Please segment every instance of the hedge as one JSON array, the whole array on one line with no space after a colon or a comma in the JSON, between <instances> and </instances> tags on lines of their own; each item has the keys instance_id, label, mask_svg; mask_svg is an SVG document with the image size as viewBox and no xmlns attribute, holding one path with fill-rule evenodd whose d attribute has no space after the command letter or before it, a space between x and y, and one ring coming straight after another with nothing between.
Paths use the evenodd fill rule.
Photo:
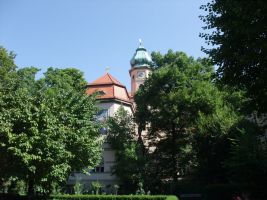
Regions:
<instances>
[{"instance_id":1,"label":"hedge","mask_svg":"<svg viewBox=\"0 0 267 200\"><path fill-rule=\"evenodd\" d=\"M25 195L21 196L23 195L14 194L0 193L0 199L3 200L27 200L29 199L28 196ZM48 198L44 196L36 196L32 199L35 200L53 200L50 197Z\"/></svg>"},{"instance_id":2,"label":"hedge","mask_svg":"<svg viewBox=\"0 0 267 200\"><path fill-rule=\"evenodd\" d=\"M42 196L38 196L33 198L33 199L38 200L177 200L179 199L175 196L169 195L170 196L158 195L55 195L53 196L46 197ZM26 196L22 196L11 194L0 194L0 199L13 200L26 200L29 198Z\"/></svg>"},{"instance_id":3,"label":"hedge","mask_svg":"<svg viewBox=\"0 0 267 200\"><path fill-rule=\"evenodd\" d=\"M55 200L177 200L179 199L175 196L170 196L172 195L167 196L159 195L59 195L57 196L52 196L52 199Z\"/></svg>"}]
</instances>

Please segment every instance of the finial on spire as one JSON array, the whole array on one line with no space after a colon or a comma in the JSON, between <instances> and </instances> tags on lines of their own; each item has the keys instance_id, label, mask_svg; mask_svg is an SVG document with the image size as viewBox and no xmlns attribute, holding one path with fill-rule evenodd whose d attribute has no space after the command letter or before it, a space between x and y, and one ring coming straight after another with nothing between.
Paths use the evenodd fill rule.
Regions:
<instances>
[{"instance_id":1,"label":"finial on spire","mask_svg":"<svg viewBox=\"0 0 267 200\"><path fill-rule=\"evenodd\" d=\"M139 46L143 46L143 43L141 37L139 40Z\"/></svg>"},{"instance_id":2,"label":"finial on spire","mask_svg":"<svg viewBox=\"0 0 267 200\"><path fill-rule=\"evenodd\" d=\"M105 69L105 73L109 73L110 67L108 65Z\"/></svg>"}]
</instances>

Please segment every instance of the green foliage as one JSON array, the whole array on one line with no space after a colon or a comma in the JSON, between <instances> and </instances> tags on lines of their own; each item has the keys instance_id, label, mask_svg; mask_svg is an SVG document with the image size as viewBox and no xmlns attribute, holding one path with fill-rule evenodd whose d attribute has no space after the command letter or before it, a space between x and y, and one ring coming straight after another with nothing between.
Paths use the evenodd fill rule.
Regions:
<instances>
[{"instance_id":1,"label":"green foliage","mask_svg":"<svg viewBox=\"0 0 267 200\"><path fill-rule=\"evenodd\" d=\"M52 189L51 182L64 182L72 170L82 170L86 168L92 168L100 161L101 141L98 132L99 128L95 121L96 108L94 97L88 97L85 93L85 82L81 72L75 69L57 69L49 68L42 79L36 80L35 76L38 70L33 67L16 70L13 60L14 58L13 54L8 54L5 49L0 48L0 77L1 75L0 84L0 124L1 128L0 133L0 149L1 155L0 162L3 166L0 170L0 174L2 178L9 177L10 175L17 176L21 179L27 181L29 188L29 192L33 193L34 188L41 188L42 191L50 193Z\"/></svg>"},{"instance_id":2,"label":"green foliage","mask_svg":"<svg viewBox=\"0 0 267 200\"><path fill-rule=\"evenodd\" d=\"M172 195L168 195L170 196L167 196L166 200L178 200L177 196Z\"/></svg>"},{"instance_id":3,"label":"green foliage","mask_svg":"<svg viewBox=\"0 0 267 200\"><path fill-rule=\"evenodd\" d=\"M135 118L139 126L143 129L147 129L148 135L149 147L155 148L153 152L148 154L147 170L147 174L145 184L150 184L150 188L159 190L168 184L173 192L179 176L182 177L195 173L195 170L208 179L216 180L224 178L226 172L222 167L222 163L230 150L230 143L228 139L231 127L240 120L240 114L238 111L243 100L243 92L234 92L227 88L218 88L213 81L214 73L212 67L208 59L194 59L181 52L174 52L170 50L165 56L158 53L152 53L154 61L159 65L141 87L135 96L135 101L137 106Z\"/></svg>"},{"instance_id":4,"label":"green foliage","mask_svg":"<svg viewBox=\"0 0 267 200\"><path fill-rule=\"evenodd\" d=\"M53 196L53 199L56 200L69 200L73 199L73 200L77 199L94 200L164 200L170 198L174 200L178 200L178 198L174 196L170 196L150 195L61 195L59 196Z\"/></svg>"},{"instance_id":5,"label":"green foliage","mask_svg":"<svg viewBox=\"0 0 267 200\"><path fill-rule=\"evenodd\" d=\"M136 191L137 185L141 178L144 164L140 156L140 147L135 137L135 128L132 116L123 109L121 106L117 112L114 116L109 118L107 123L108 127L108 140L111 146L115 151L115 155L116 163L113 168L112 171L120 180L122 184L121 190L122 189L124 193L133 193Z\"/></svg>"},{"instance_id":6,"label":"green foliage","mask_svg":"<svg viewBox=\"0 0 267 200\"><path fill-rule=\"evenodd\" d=\"M152 53L154 61L159 65L141 87L135 96L135 101L137 105L135 116L138 125L143 129L147 128L150 145L156 147L150 159L149 169L154 173L147 176L158 182L170 179L177 183L178 177L178 172L181 176L187 173L194 164L194 157L192 154L192 134L196 132L196 125L201 115L210 115L215 112L218 102L222 104L221 94L212 82L213 69L207 60L200 59L196 60L181 52L173 52L170 50L165 56L158 53ZM152 180L146 182L152 182Z\"/></svg>"},{"instance_id":7,"label":"green foliage","mask_svg":"<svg viewBox=\"0 0 267 200\"><path fill-rule=\"evenodd\" d=\"M114 184L115 195L119 194L118 193L118 189L119 191L120 186L116 184Z\"/></svg>"},{"instance_id":8,"label":"green foliage","mask_svg":"<svg viewBox=\"0 0 267 200\"><path fill-rule=\"evenodd\" d=\"M200 34L206 41L207 45L212 45L210 49L203 49L211 58L213 63L219 67L217 73L219 81L225 84L246 90L249 98L251 98L250 106L252 110L257 110L263 113L267 111L267 86L266 88L267 82L266 76L267 72L267 27L267 3L265 0L249 1L214 0L213 0L200 8L207 12L207 16L201 16L202 21L206 23L204 30L209 30L209 32Z\"/></svg>"},{"instance_id":9,"label":"green foliage","mask_svg":"<svg viewBox=\"0 0 267 200\"><path fill-rule=\"evenodd\" d=\"M76 181L76 182L73 187L75 195L76 194L82 194L83 192L84 185L83 187L83 185L80 181Z\"/></svg>"},{"instance_id":10,"label":"green foliage","mask_svg":"<svg viewBox=\"0 0 267 200\"><path fill-rule=\"evenodd\" d=\"M94 191L96 195L98 195L100 190L101 190L102 186L100 182L96 181L94 181L91 183L91 187L93 191Z\"/></svg>"},{"instance_id":11,"label":"green foliage","mask_svg":"<svg viewBox=\"0 0 267 200\"><path fill-rule=\"evenodd\" d=\"M154 195L54 195L50 196L35 196L34 199L39 200L82 200L80 199L89 200L167 200L165 199L172 200L179 200L176 196L172 196ZM0 199L15 200L26 200L29 198L26 196L22 196L10 194L0 194Z\"/></svg>"},{"instance_id":12,"label":"green foliage","mask_svg":"<svg viewBox=\"0 0 267 200\"><path fill-rule=\"evenodd\" d=\"M12 97L6 98L4 97L12 92L13 92L16 86L16 81L14 80L17 80L18 76L16 72L16 66L14 62L15 55L11 52L10 53L5 49L2 47L0 47L0 106L1 114L2 116L4 111L7 118L9 114L3 109L2 108L5 104L6 106L11 98ZM1 154L0 161L0 177L5 179L6 180L11 176L10 171L13 170L13 166L11 157L12 155L8 152L6 150L6 142L8 142L7 138L3 135L3 131L8 131L10 127L10 124L5 122L5 118L0 118L0 156ZM5 182L7 181L1 181L1 186Z\"/></svg>"},{"instance_id":13,"label":"green foliage","mask_svg":"<svg viewBox=\"0 0 267 200\"><path fill-rule=\"evenodd\" d=\"M138 188L136 192L136 195L145 195L145 190L143 188L143 183L141 182L138 183Z\"/></svg>"},{"instance_id":14,"label":"green foliage","mask_svg":"<svg viewBox=\"0 0 267 200\"><path fill-rule=\"evenodd\" d=\"M267 174L267 149L266 140L263 136L262 132L256 125L246 120L240 122L233 128L234 136L231 140L231 151L229 157L225 160L225 165L228 170L228 174L230 181L239 185L246 184L245 192L249 193L256 199L262 199L266 196Z\"/></svg>"},{"instance_id":15,"label":"green foliage","mask_svg":"<svg viewBox=\"0 0 267 200\"><path fill-rule=\"evenodd\" d=\"M108 128L108 141L112 144L110 145L116 149L121 148L122 144L122 142L131 143L134 138L135 135L134 124L132 116L121 106L115 114L114 116L109 118L107 122Z\"/></svg>"},{"instance_id":16,"label":"green foliage","mask_svg":"<svg viewBox=\"0 0 267 200\"><path fill-rule=\"evenodd\" d=\"M51 184L52 190L51 194L54 195L58 195L62 193L61 190L62 189L60 185L56 182L52 182Z\"/></svg>"},{"instance_id":17,"label":"green foliage","mask_svg":"<svg viewBox=\"0 0 267 200\"><path fill-rule=\"evenodd\" d=\"M216 102L214 112L208 115L200 114L197 123L197 134L194 135L194 150L196 154L197 168L199 175L203 177L207 182L218 182L227 180L227 173L222 163L229 157L230 148L230 144L229 137L231 137L230 132L232 128L241 118L240 114L236 110L234 106L231 106L235 103L227 101L227 100L230 95L227 91L220 93L220 96L214 96L214 100L216 97ZM235 93L232 93L231 96L235 96ZM241 99L236 98L237 102Z\"/></svg>"},{"instance_id":18,"label":"green foliage","mask_svg":"<svg viewBox=\"0 0 267 200\"><path fill-rule=\"evenodd\" d=\"M25 181L23 180L18 180L16 183L16 189L18 194L21 195L26 195L27 191L27 186Z\"/></svg>"}]
</instances>

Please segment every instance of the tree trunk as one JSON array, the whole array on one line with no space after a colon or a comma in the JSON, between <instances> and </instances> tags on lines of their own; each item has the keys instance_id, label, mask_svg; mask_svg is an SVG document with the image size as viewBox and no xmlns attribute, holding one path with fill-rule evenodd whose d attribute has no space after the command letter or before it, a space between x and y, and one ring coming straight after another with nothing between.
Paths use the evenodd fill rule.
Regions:
<instances>
[{"instance_id":1,"label":"tree trunk","mask_svg":"<svg viewBox=\"0 0 267 200\"><path fill-rule=\"evenodd\" d=\"M145 154L145 148L142 137L142 128L140 127L138 127L138 143L140 144L142 156L146 155Z\"/></svg>"},{"instance_id":2,"label":"tree trunk","mask_svg":"<svg viewBox=\"0 0 267 200\"><path fill-rule=\"evenodd\" d=\"M171 146L172 152L172 156L173 172L172 176L173 180L173 186L172 190L175 189L176 185L177 185L178 177L177 172L178 174L177 159L177 146L176 142L177 136L175 126L173 123L172 128L171 134L172 138L171 137L172 141L172 148ZM173 192L175 191L170 191Z\"/></svg>"},{"instance_id":3,"label":"tree trunk","mask_svg":"<svg viewBox=\"0 0 267 200\"><path fill-rule=\"evenodd\" d=\"M34 198L34 177L33 176L29 176L28 183L28 199L31 200Z\"/></svg>"}]
</instances>

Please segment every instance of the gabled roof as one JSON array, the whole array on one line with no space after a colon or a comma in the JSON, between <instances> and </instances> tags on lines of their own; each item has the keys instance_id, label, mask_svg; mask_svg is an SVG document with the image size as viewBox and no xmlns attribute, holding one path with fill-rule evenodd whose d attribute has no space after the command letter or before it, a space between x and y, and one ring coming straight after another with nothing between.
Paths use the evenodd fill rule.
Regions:
<instances>
[{"instance_id":1,"label":"gabled roof","mask_svg":"<svg viewBox=\"0 0 267 200\"><path fill-rule=\"evenodd\" d=\"M125 87L119 82L119 81L110 74L108 73L106 73L106 74L102 76L96 80L89 84L88 83L89 87L91 85L108 85L113 84Z\"/></svg>"}]
</instances>

